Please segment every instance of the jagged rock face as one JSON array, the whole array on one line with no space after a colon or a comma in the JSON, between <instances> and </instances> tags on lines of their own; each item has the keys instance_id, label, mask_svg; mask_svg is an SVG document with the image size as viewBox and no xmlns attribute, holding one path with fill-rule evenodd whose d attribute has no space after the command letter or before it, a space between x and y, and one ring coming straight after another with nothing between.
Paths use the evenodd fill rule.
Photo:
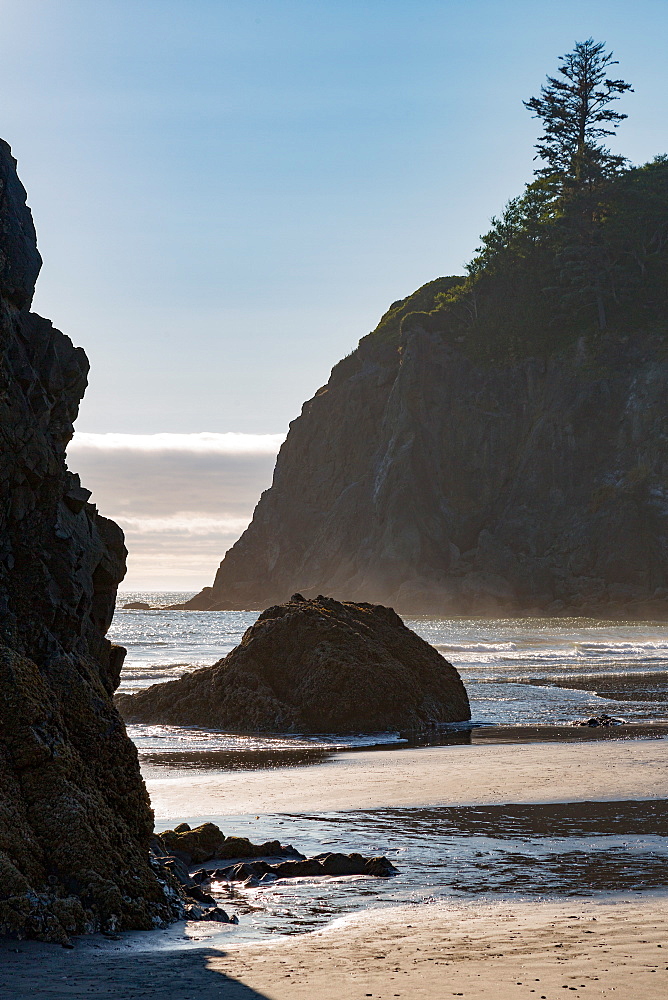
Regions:
<instances>
[{"instance_id":1,"label":"jagged rock face","mask_svg":"<svg viewBox=\"0 0 668 1000\"><path fill-rule=\"evenodd\" d=\"M2 453L0 472L0 932L64 942L70 933L127 927L148 928L171 918L172 910L147 860L153 818L134 747L112 702L125 652L104 638L113 614L116 589L126 570L122 531L87 502L90 494L66 468L65 450L86 384L88 364L85 354L45 319L28 312L40 263L31 216L8 145L0 140L0 437Z\"/></svg>"},{"instance_id":2,"label":"jagged rock face","mask_svg":"<svg viewBox=\"0 0 668 1000\"><path fill-rule=\"evenodd\" d=\"M392 609L368 604L342 603L320 596L309 601L296 594L288 603L268 608L245 634L240 644L218 663L171 682L154 685L133 695L117 695L117 703L127 719L159 723L195 725L245 732L327 732L378 731L424 727L430 724L469 720L469 702L458 672L430 645L408 629Z\"/></svg>"},{"instance_id":3,"label":"jagged rock face","mask_svg":"<svg viewBox=\"0 0 668 1000\"><path fill-rule=\"evenodd\" d=\"M403 333L398 348L381 337L365 337L357 351L336 366L327 385L305 404L278 456L272 487L260 498L251 525L223 559L213 584L185 606L195 609L258 608L297 589L308 595L322 591L345 599L383 601L406 613L518 613L525 609L600 616L667 617L668 611L668 355L661 337L608 338L593 344L583 342L549 359L528 358L499 367L474 362L445 335L413 326Z\"/></svg>"}]
</instances>

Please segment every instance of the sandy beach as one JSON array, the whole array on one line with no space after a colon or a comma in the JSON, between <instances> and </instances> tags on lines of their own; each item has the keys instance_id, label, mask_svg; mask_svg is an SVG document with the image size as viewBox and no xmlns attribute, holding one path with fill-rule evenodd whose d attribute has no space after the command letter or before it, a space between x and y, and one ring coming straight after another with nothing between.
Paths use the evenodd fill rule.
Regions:
<instances>
[{"instance_id":1,"label":"sandy beach","mask_svg":"<svg viewBox=\"0 0 668 1000\"><path fill-rule=\"evenodd\" d=\"M31 942L1 942L0 947L0 997L4 1000L39 998L146 998L150 1000L309 1000L316 997L326 1000L440 1000L452 996L506 1000L535 997L555 1000L566 989L580 996L657 1000L668 991L668 895L623 893L591 898L440 902L363 910L309 934L271 936L251 943L237 943L231 930L206 943L188 943L179 931L78 939L73 950ZM159 816L263 812L353 809L365 805L608 801L668 798L668 744L662 740L573 744L445 748L338 754L327 764L206 777L178 776L148 781Z\"/></svg>"},{"instance_id":2,"label":"sandy beach","mask_svg":"<svg viewBox=\"0 0 668 1000\"><path fill-rule=\"evenodd\" d=\"M303 767L198 774L191 772L162 778L151 771L145 776L158 825L189 816L340 810L394 806L455 805L668 798L668 740L615 741L580 743L446 747L334 754L326 763Z\"/></svg>"},{"instance_id":3,"label":"sandy beach","mask_svg":"<svg viewBox=\"0 0 668 1000\"><path fill-rule=\"evenodd\" d=\"M628 999L665 996L668 989L668 899L636 901L627 900L607 904L585 903L505 903L479 907L474 904L453 907L436 905L363 914L327 930L276 944L273 948L248 947L231 956L208 958L208 968L233 976L271 999L320 997L355 1000L359 997L392 998L490 997L505 1000L535 996L553 1000L566 987L578 996L616 996Z\"/></svg>"},{"instance_id":4,"label":"sandy beach","mask_svg":"<svg viewBox=\"0 0 668 1000\"><path fill-rule=\"evenodd\" d=\"M579 997L616 997L625 1000L660 1000L668 989L668 898L623 898L613 901L509 902L490 904L433 905L376 911L347 919L320 932L235 948L153 951L126 949L109 942L82 942L71 952L30 942L0 946L0 994L1 998L145 998L149 1000L335 1000L395 1000L442 1000L449 997L558 1000L566 989Z\"/></svg>"}]
</instances>

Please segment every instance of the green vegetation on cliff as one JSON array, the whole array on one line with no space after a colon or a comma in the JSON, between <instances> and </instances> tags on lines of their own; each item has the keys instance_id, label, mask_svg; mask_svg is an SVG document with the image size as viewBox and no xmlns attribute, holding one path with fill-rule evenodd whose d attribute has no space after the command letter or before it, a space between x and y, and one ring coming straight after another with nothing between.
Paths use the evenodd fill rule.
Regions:
<instances>
[{"instance_id":1,"label":"green vegetation on cliff","mask_svg":"<svg viewBox=\"0 0 668 1000\"><path fill-rule=\"evenodd\" d=\"M401 329L422 326L460 343L463 351L480 359L501 360L552 352L580 337L595 337L606 331L626 337L640 330L665 335L668 324L668 157L664 155L643 166L629 166L623 158L610 152L601 142L627 117L609 106L631 87L623 81L607 79L606 71L614 62L603 46L588 39L562 60L557 78L550 77L540 96L525 103L543 122L544 133L535 147L544 164L522 194L511 200L483 238L464 279L444 278L428 283L408 298L392 305L372 336L398 342Z\"/></svg>"},{"instance_id":2,"label":"green vegetation on cliff","mask_svg":"<svg viewBox=\"0 0 668 1000\"><path fill-rule=\"evenodd\" d=\"M464 338L464 342L475 354L492 358L552 351L583 335L593 337L605 330L628 336L641 329L665 335L668 324L668 157L659 157L647 165L623 170L598 187L592 225L583 223L582 195L568 198L553 195L549 181L540 178L529 185L522 196L510 202L500 219L494 221L469 269L469 275L463 284L437 297L429 316L429 324L445 333Z\"/></svg>"},{"instance_id":3,"label":"green vegetation on cliff","mask_svg":"<svg viewBox=\"0 0 668 1000\"><path fill-rule=\"evenodd\" d=\"M465 280L463 276L449 276L435 279L422 286L409 296L394 302L382 317L378 325L372 333L367 336L373 337L375 342L397 343L399 339L402 323L405 317L421 312L430 312L440 300L453 290L460 287Z\"/></svg>"}]
</instances>

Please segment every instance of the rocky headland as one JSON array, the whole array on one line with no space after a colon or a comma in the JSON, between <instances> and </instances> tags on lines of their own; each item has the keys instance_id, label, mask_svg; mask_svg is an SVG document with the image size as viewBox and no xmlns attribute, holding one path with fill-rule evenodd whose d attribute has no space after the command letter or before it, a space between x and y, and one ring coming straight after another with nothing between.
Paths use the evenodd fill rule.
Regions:
<instances>
[{"instance_id":1,"label":"rocky headland","mask_svg":"<svg viewBox=\"0 0 668 1000\"><path fill-rule=\"evenodd\" d=\"M72 933L155 927L185 913L183 893L148 862L154 815L139 770L136 750L112 701L125 651L104 638L113 615L117 587L126 570L123 532L89 503L90 493L66 467L65 452L87 381L88 363L85 354L47 320L29 311L41 263L32 219L9 146L0 139L0 438L2 447L0 521L0 933L66 943Z\"/></svg>"},{"instance_id":2,"label":"rocky headland","mask_svg":"<svg viewBox=\"0 0 668 1000\"><path fill-rule=\"evenodd\" d=\"M294 591L390 604L403 614L538 614L665 619L668 615L668 361L666 317L668 313L668 161L661 159L623 175L609 195L606 221L597 237L607 256L600 281L605 293L606 327L600 330L586 288L573 288L563 265L565 237L560 219L543 223L544 235L514 223L490 233L487 251L471 265L474 278L439 278L391 306L374 332L332 370L330 379L303 407L278 455L272 486L261 496L249 527L222 560L213 584L181 607L200 610L262 608ZM496 250L511 230L515 244Z\"/></svg>"},{"instance_id":3,"label":"rocky headland","mask_svg":"<svg viewBox=\"0 0 668 1000\"><path fill-rule=\"evenodd\" d=\"M308 600L296 593L289 602L266 609L245 633L240 644L216 664L132 694L117 694L116 701L126 720L200 726L243 732L339 732L414 729L434 724L463 721L471 718L467 695L457 671L435 649L409 629L391 608L363 603L340 602L321 596Z\"/></svg>"},{"instance_id":4,"label":"rocky headland","mask_svg":"<svg viewBox=\"0 0 668 1000\"><path fill-rule=\"evenodd\" d=\"M663 338L649 334L633 339L611 336L595 343L582 338L554 356L529 357L492 366L467 356L463 344L427 326L424 316L410 317L411 301L391 309L397 337L369 336L333 370L329 381L303 408L279 453L271 488L262 494L249 527L224 557L213 583L183 607L198 610L260 608L297 588L308 596L315 593L390 604L403 613L462 614L517 613L527 609L548 613L643 618L668 616L668 359Z\"/></svg>"}]
</instances>

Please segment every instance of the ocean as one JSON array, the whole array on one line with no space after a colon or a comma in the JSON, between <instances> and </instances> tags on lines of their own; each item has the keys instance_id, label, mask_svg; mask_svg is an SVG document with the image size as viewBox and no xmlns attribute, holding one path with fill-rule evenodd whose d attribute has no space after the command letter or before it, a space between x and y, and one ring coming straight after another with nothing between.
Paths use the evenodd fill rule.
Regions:
<instances>
[{"instance_id":1,"label":"ocean","mask_svg":"<svg viewBox=\"0 0 668 1000\"><path fill-rule=\"evenodd\" d=\"M220 903L240 916L240 925L232 932L241 939L273 933L300 933L362 907L470 897L598 895L619 891L654 892L666 887L668 872L668 821L665 802L632 802L355 810L342 813L217 817L226 832L291 843L308 856L327 849L387 855L403 873L396 879L296 880L253 889L221 888ZM472 722L445 727L429 735L397 732L301 735L245 735L173 726L128 725L146 778L172 774L185 780L192 771L216 773L223 783L225 772L313 764L339 752L373 748L382 753L408 746L518 742L549 743L556 740L668 738L668 625L650 622L626 623L573 619L437 619L424 617L405 621L456 666L468 691ZM132 691L213 663L230 651L257 617L257 612L184 612L163 610L166 605L187 600L191 593L121 593L109 637L128 649L120 690ZM582 728L572 723L606 713L625 724L605 729ZM221 930L192 924L182 938L193 943ZM123 610L122 604L141 600L157 608L150 611Z\"/></svg>"}]
</instances>

